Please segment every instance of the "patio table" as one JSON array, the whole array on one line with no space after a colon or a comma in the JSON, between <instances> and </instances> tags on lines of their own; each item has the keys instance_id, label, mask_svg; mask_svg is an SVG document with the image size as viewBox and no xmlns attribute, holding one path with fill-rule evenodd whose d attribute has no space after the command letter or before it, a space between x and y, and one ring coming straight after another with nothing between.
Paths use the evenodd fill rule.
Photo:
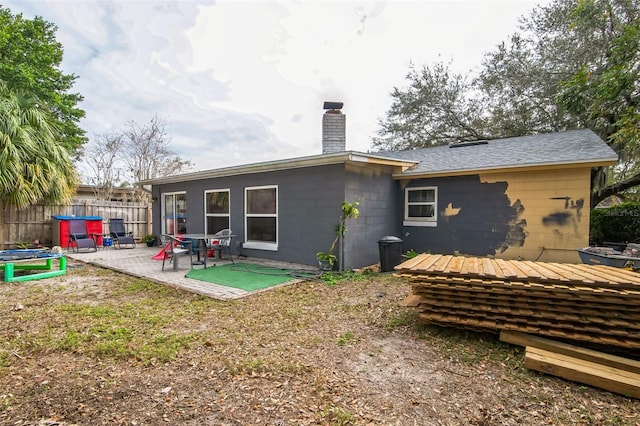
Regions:
<instances>
[{"instance_id":1,"label":"patio table","mask_svg":"<svg viewBox=\"0 0 640 426\"><path fill-rule=\"evenodd\" d=\"M181 234L176 236L183 239L189 239L193 241L193 245L197 259L192 262L192 265L202 265L206 269L207 266L208 248L207 240L214 239L214 235L210 234Z\"/></svg>"},{"instance_id":2,"label":"patio table","mask_svg":"<svg viewBox=\"0 0 640 426\"><path fill-rule=\"evenodd\" d=\"M181 234L177 236L185 239L190 239L194 242L193 246L196 253L197 259L192 262L193 265L202 265L206 269L207 265L207 261L209 248L207 241L212 240L217 240L221 238L213 234ZM216 250L216 258L221 259L219 250ZM230 235L224 238L232 239L236 235Z\"/></svg>"},{"instance_id":3,"label":"patio table","mask_svg":"<svg viewBox=\"0 0 640 426\"><path fill-rule=\"evenodd\" d=\"M54 277L66 274L66 259L62 253L53 253L45 249L17 249L13 250L0 250L0 270L4 271L4 282L15 282ZM19 276L14 275L14 270L45 271ZM59 270L53 270L53 259L59 259ZM36 261L44 261L44 264L34 263Z\"/></svg>"}]
</instances>

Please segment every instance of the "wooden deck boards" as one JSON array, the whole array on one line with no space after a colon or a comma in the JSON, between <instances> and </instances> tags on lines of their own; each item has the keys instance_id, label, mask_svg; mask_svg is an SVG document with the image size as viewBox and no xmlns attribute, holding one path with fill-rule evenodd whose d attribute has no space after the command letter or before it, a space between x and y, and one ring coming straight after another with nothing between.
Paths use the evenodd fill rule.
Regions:
<instances>
[{"instance_id":1,"label":"wooden deck boards","mask_svg":"<svg viewBox=\"0 0 640 426\"><path fill-rule=\"evenodd\" d=\"M538 282L567 283L592 285L597 284L601 286L610 287L636 289L640 292L640 274L627 270L599 265L567 264L525 261L482 258L467 258L459 256L443 255L432 255L424 254L395 267L399 274L423 275L430 276L438 273L455 276L461 275L486 279L495 278L500 280L515 279Z\"/></svg>"},{"instance_id":2,"label":"wooden deck boards","mask_svg":"<svg viewBox=\"0 0 640 426\"><path fill-rule=\"evenodd\" d=\"M426 254L417 257L396 267L397 275L408 278L412 284L411 306L418 310L422 319L435 324L494 331L509 330L607 345L614 345L620 348L636 350L640 349L640 314L637 309L640 304L640 273L604 266L580 265Z\"/></svg>"}]
</instances>

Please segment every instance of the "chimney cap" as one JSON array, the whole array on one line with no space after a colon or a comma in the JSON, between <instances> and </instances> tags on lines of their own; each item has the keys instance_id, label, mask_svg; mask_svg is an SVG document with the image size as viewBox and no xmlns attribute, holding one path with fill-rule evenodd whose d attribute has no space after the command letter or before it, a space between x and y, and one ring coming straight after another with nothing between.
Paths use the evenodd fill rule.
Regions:
<instances>
[{"instance_id":1,"label":"chimney cap","mask_svg":"<svg viewBox=\"0 0 640 426\"><path fill-rule=\"evenodd\" d=\"M323 107L323 109L328 110L338 110L342 109L343 105L344 105L343 102L339 102L325 101Z\"/></svg>"}]
</instances>

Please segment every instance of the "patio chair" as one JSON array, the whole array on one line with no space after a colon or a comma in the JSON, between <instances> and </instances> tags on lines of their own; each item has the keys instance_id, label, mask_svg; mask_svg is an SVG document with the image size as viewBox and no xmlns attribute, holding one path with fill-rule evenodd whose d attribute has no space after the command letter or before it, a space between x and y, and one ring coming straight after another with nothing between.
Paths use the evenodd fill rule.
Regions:
<instances>
[{"instance_id":1,"label":"patio chair","mask_svg":"<svg viewBox=\"0 0 640 426\"><path fill-rule=\"evenodd\" d=\"M224 229L218 232L212 237L213 242L207 249L215 250L218 257L222 259L222 252L226 252L227 259L234 263L233 259L230 252L230 248L232 236L231 229Z\"/></svg>"},{"instance_id":2,"label":"patio chair","mask_svg":"<svg viewBox=\"0 0 640 426\"><path fill-rule=\"evenodd\" d=\"M162 267L164 272L165 262L168 258L173 264L173 270L178 271L178 262L180 257L188 254L190 259L190 265L193 265L193 253L192 246L193 242L190 240L182 240L170 235L163 235L163 249L164 253Z\"/></svg>"},{"instance_id":3,"label":"patio chair","mask_svg":"<svg viewBox=\"0 0 640 426\"><path fill-rule=\"evenodd\" d=\"M97 244L93 234L87 233L87 225L85 219L69 219L69 246L73 252L77 253L81 250L86 250L97 251Z\"/></svg>"},{"instance_id":4,"label":"patio chair","mask_svg":"<svg viewBox=\"0 0 640 426\"><path fill-rule=\"evenodd\" d=\"M110 234L114 243L118 248L122 248L123 244L125 246L132 245L128 248L135 248L136 244L132 232L126 232L123 219L121 218L111 218L109 224L110 230Z\"/></svg>"}]
</instances>

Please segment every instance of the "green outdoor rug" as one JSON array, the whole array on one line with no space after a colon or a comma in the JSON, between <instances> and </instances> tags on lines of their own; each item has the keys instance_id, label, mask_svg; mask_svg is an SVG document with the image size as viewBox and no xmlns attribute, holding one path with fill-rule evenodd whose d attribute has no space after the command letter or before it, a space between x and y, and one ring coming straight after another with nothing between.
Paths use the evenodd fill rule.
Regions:
<instances>
[{"instance_id":1,"label":"green outdoor rug","mask_svg":"<svg viewBox=\"0 0 640 426\"><path fill-rule=\"evenodd\" d=\"M289 270L248 263L237 263L218 266L208 267L205 269L191 269L185 276L189 278L244 290L251 291L271 287L298 278L292 275Z\"/></svg>"}]
</instances>

